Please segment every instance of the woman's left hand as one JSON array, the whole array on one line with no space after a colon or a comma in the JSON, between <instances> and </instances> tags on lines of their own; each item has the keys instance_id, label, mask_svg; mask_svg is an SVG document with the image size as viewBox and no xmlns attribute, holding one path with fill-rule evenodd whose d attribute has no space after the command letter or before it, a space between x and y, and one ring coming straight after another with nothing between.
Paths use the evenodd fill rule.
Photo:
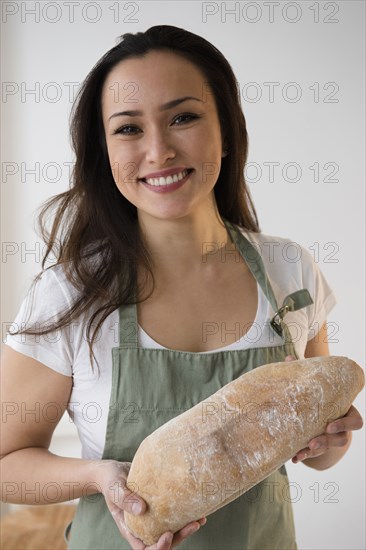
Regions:
<instances>
[{"instance_id":1,"label":"woman's left hand","mask_svg":"<svg viewBox=\"0 0 366 550\"><path fill-rule=\"evenodd\" d=\"M328 424L324 433L314 438L308 443L308 447L302 449L291 459L294 464L305 459L317 457L325 453L333 447L343 447L349 445L351 438L351 432L362 428L363 424L363 420L357 409L352 405L346 415Z\"/></svg>"}]
</instances>

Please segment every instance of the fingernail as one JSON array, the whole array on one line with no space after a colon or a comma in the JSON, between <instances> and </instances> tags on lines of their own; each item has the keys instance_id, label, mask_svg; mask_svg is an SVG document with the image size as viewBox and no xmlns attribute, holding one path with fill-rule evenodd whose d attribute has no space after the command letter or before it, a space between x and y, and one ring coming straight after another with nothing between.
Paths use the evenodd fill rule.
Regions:
<instances>
[{"instance_id":1,"label":"fingernail","mask_svg":"<svg viewBox=\"0 0 366 550\"><path fill-rule=\"evenodd\" d=\"M313 450L318 449L320 448L321 444L317 442L314 444L312 444L312 448Z\"/></svg>"},{"instance_id":2,"label":"fingernail","mask_svg":"<svg viewBox=\"0 0 366 550\"><path fill-rule=\"evenodd\" d=\"M328 428L328 433L336 433L337 429L337 426L335 425L330 425Z\"/></svg>"},{"instance_id":3,"label":"fingernail","mask_svg":"<svg viewBox=\"0 0 366 550\"><path fill-rule=\"evenodd\" d=\"M141 512L142 508L140 503L133 503L132 508L132 513L135 514L139 514Z\"/></svg>"}]
</instances>

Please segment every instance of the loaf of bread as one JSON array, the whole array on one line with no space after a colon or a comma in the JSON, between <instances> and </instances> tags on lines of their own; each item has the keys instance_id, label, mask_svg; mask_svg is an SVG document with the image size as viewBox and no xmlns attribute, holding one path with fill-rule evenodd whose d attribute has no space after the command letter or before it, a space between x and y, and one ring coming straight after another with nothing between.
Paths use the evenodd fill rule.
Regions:
<instances>
[{"instance_id":1,"label":"loaf of bread","mask_svg":"<svg viewBox=\"0 0 366 550\"><path fill-rule=\"evenodd\" d=\"M147 502L147 512L138 516L125 513L126 524L132 534L148 545L155 543L164 531L176 532L190 522L209 515L238 497L278 469L301 449L306 447L311 439L323 433L328 423L346 414L354 399L364 386L364 373L360 366L346 357L329 356L263 365L243 375L223 387L213 395L163 425L143 440L134 457L127 481L128 486ZM237 493L225 491L225 487L237 487Z\"/></svg>"}]
</instances>

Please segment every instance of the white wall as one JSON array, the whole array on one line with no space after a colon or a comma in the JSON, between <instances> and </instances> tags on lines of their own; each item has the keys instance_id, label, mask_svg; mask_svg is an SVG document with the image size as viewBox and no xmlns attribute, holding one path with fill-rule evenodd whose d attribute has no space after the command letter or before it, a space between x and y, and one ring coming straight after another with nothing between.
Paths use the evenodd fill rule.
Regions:
<instances>
[{"instance_id":1,"label":"white wall","mask_svg":"<svg viewBox=\"0 0 366 550\"><path fill-rule=\"evenodd\" d=\"M3 41L2 166L2 280L1 295L3 332L14 317L33 276L40 270L42 244L33 229L36 208L48 197L68 189L68 162L72 161L68 135L68 118L73 92L72 83L80 83L94 64L114 43L121 33L142 31L156 24L173 24L202 35L218 47L232 64L242 91L242 101L250 138L250 151L247 175L263 232L291 238L312 250L339 301L328 320L335 329L330 346L331 354L350 356L363 366L365 325L364 310L365 257L364 226L364 83L365 73L364 38L365 4L359 1L317 2L88 2L68 3L60 2L3 2ZM326 472L313 471L303 465L287 464L292 483L299 549L364 549L364 432L355 432L352 447L342 462ZM53 448L65 455L77 456L79 449L73 425L65 418L56 433ZM364 396L356 399L357 408L364 411ZM38 163L39 177L29 172ZM269 163L277 163L273 179ZM36 89L36 95L26 92Z\"/></svg>"}]
</instances>

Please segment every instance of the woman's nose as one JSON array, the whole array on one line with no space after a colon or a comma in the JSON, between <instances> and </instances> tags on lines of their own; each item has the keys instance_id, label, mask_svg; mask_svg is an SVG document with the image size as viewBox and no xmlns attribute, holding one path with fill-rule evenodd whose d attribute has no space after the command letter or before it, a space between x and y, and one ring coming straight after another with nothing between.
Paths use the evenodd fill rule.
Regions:
<instances>
[{"instance_id":1,"label":"woman's nose","mask_svg":"<svg viewBox=\"0 0 366 550\"><path fill-rule=\"evenodd\" d=\"M159 165L163 165L165 161L171 158L174 158L176 154L175 148L172 143L171 139L165 134L161 132L155 132L150 135L146 135L144 142L145 149L146 153L146 161Z\"/></svg>"}]
</instances>

